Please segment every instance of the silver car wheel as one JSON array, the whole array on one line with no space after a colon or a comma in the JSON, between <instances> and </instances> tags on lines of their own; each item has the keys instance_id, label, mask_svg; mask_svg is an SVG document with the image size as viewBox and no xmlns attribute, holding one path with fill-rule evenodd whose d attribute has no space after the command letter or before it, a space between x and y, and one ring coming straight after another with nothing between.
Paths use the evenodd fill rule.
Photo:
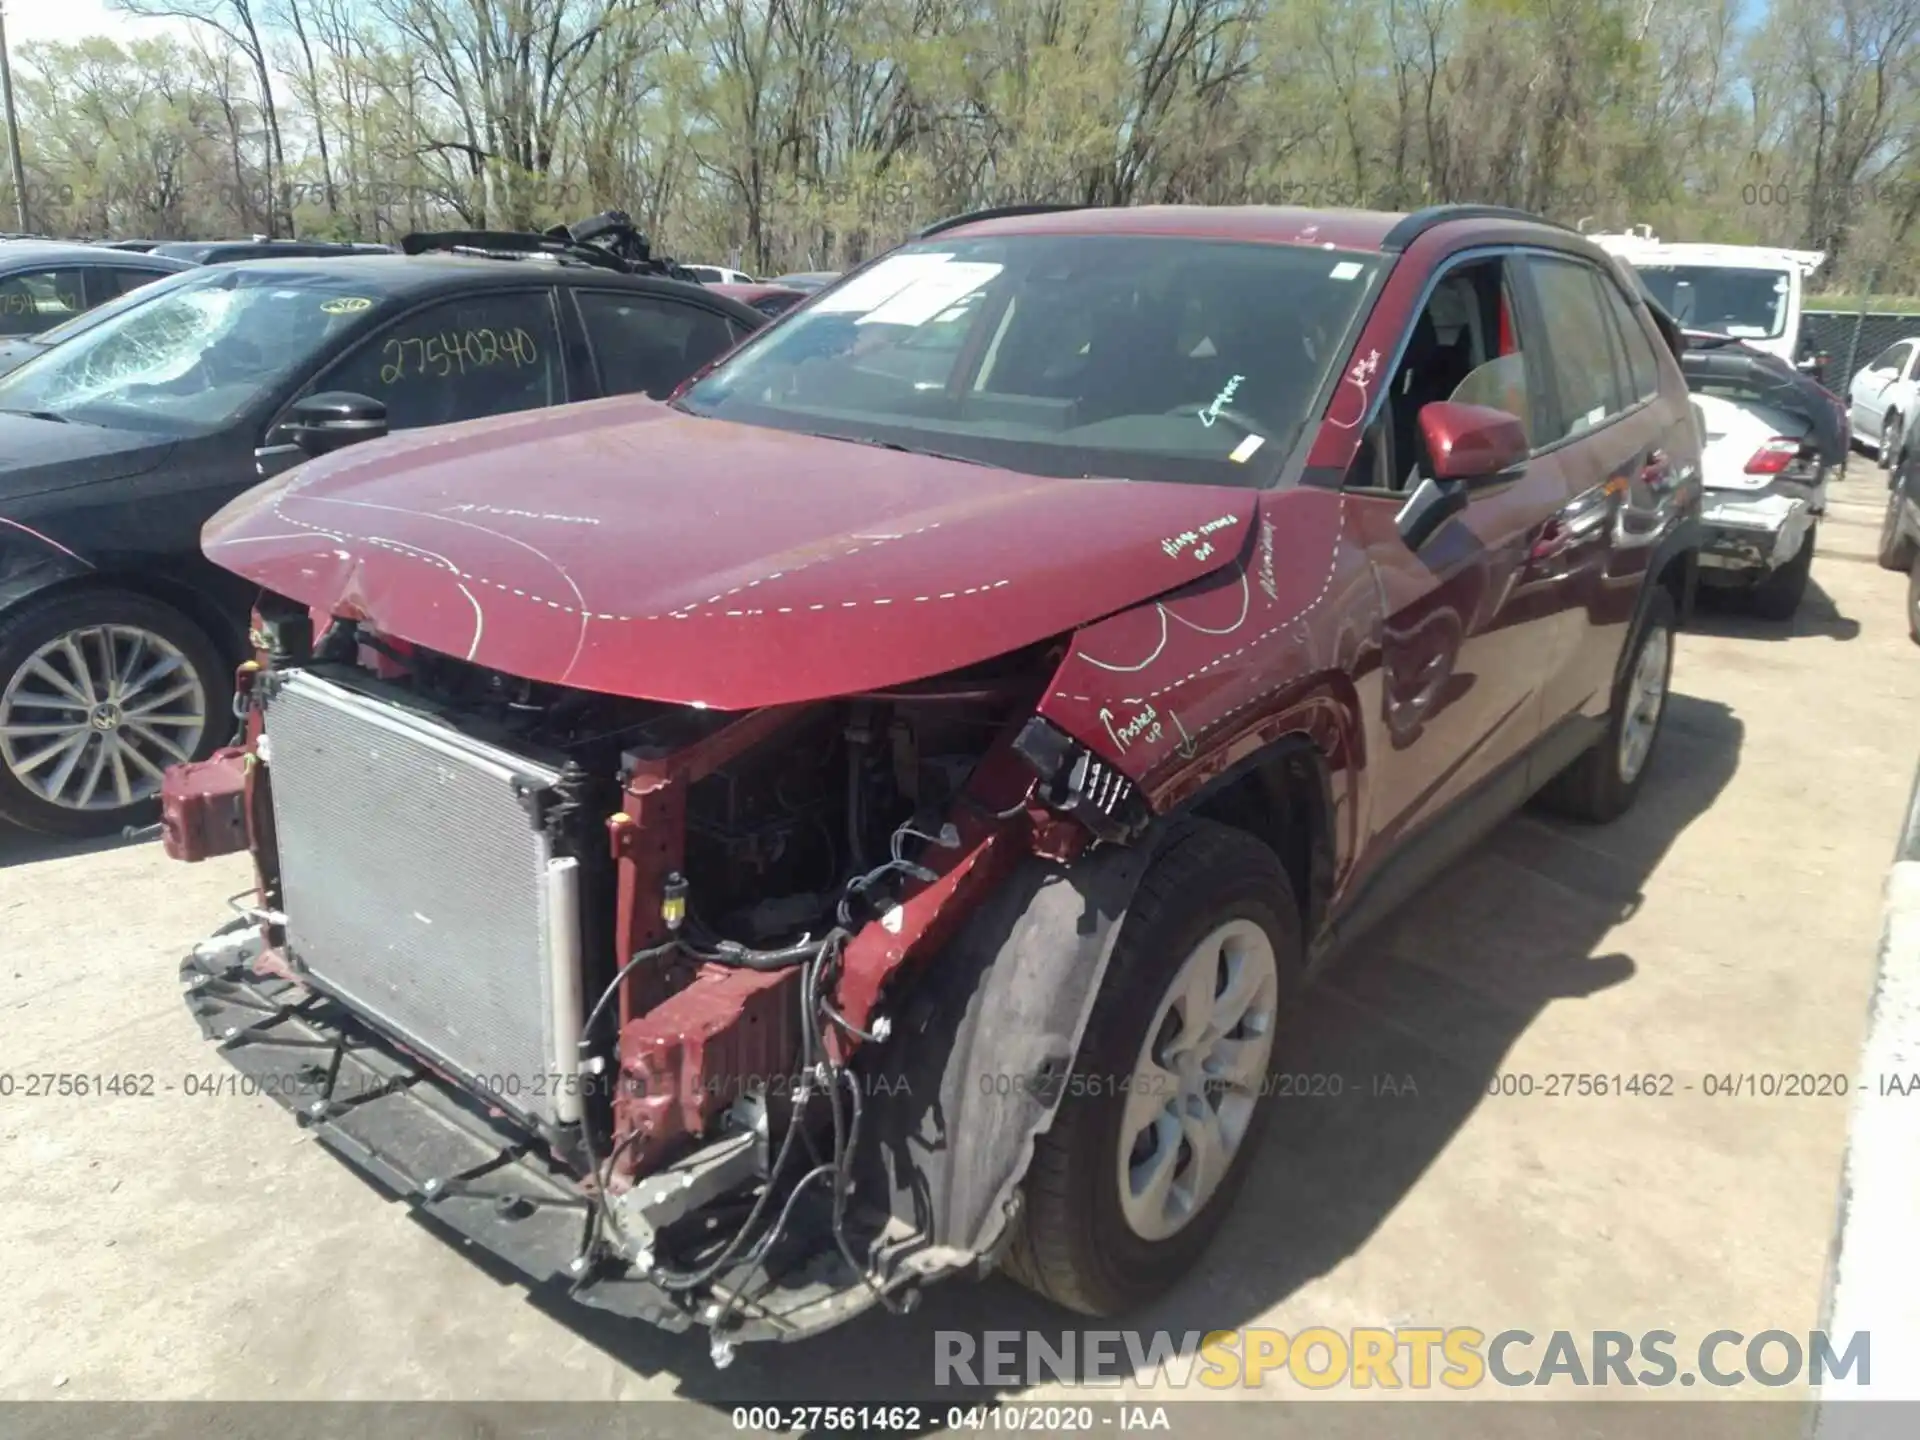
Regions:
<instances>
[{"instance_id":1,"label":"silver car wheel","mask_svg":"<svg viewBox=\"0 0 1920 1440\"><path fill-rule=\"evenodd\" d=\"M119 809L157 794L165 767L192 758L208 725L208 699L192 664L175 644L143 627L108 624L74 630L50 640L26 659L0 693L0 761L20 784L42 801L74 811Z\"/></svg>"},{"instance_id":2,"label":"silver car wheel","mask_svg":"<svg viewBox=\"0 0 1920 1440\"><path fill-rule=\"evenodd\" d=\"M1132 1231L1147 1241L1165 1240L1182 1230L1207 1203L1231 1167L1263 1092L1272 1051L1279 996L1278 968L1271 940L1255 922L1238 918L1212 931L1185 958L1160 1001L1130 1079L1122 1115L1117 1174L1122 1214Z\"/></svg>"},{"instance_id":3,"label":"silver car wheel","mask_svg":"<svg viewBox=\"0 0 1920 1440\"><path fill-rule=\"evenodd\" d=\"M1619 740L1618 767L1621 780L1630 785L1638 776L1651 750L1664 708L1671 647L1671 631L1662 625L1647 635L1629 682Z\"/></svg>"}]
</instances>

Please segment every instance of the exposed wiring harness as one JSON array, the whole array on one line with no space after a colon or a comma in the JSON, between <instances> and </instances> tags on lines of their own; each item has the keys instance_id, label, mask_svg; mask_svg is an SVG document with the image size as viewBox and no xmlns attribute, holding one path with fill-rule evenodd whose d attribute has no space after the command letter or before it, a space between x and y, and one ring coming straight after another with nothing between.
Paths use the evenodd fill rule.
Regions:
<instances>
[{"instance_id":1,"label":"exposed wiring harness","mask_svg":"<svg viewBox=\"0 0 1920 1440\"><path fill-rule=\"evenodd\" d=\"M909 821L894 830L887 862L847 881L837 909L838 924L817 940L808 936L783 947L763 950L714 936L689 915L688 934L635 953L614 975L587 1014L579 1047L583 1071L592 1065L592 1034L627 977L638 968L679 953L695 960L760 971L799 968L800 1069L787 1128L745 1219L720 1250L695 1268L681 1271L653 1262L647 1276L669 1291L690 1291L707 1284L732 1266L758 1266L785 1232L802 1194L819 1179L831 1180L831 1234L843 1260L888 1310L902 1314L910 1302L879 1283L856 1254L846 1224L863 1113L860 1077L826 1043L829 1025L865 1042L878 1043L882 1037L851 1023L827 998L837 981L841 958L856 922L854 912L893 873L931 881L935 873L905 858L905 845L915 839L948 849L960 844L951 824L930 835ZM630 1134L602 1161L595 1151L591 1122L582 1125L582 1146L594 1181L593 1211L597 1224L628 1248L633 1248L608 1198L608 1187L622 1151L636 1138ZM788 1190L770 1225L754 1240L754 1233L770 1209L796 1143L803 1133L813 1164ZM806 1112L817 1094L827 1100L832 1134L832 1157L823 1161L808 1129ZM720 1337L738 1306L741 1294L735 1289L709 1323L714 1334Z\"/></svg>"}]
</instances>

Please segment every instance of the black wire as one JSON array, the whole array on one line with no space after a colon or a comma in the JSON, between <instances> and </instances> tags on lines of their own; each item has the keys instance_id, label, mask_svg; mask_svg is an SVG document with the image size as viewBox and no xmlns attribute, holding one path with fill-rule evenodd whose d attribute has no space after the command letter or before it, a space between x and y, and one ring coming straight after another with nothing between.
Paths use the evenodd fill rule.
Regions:
<instances>
[{"instance_id":1,"label":"black wire","mask_svg":"<svg viewBox=\"0 0 1920 1440\"><path fill-rule=\"evenodd\" d=\"M591 1033L625 978L639 966L677 951L726 964L737 964L745 968L773 970L817 961L829 941L811 942L776 951L755 951L723 941L736 954L700 952L677 937L663 944L642 950L621 966L597 999L582 1026L579 1053L583 1065L591 1059ZM694 1288L719 1272L758 1221L789 1154L796 1124L790 1124L761 1196L738 1232L714 1262L686 1278L671 1271L654 1271L669 1288ZM586 1116L581 1125L582 1144L595 1185L594 1211L601 1225L620 1241L627 1239L606 1195L614 1162L639 1133L631 1134L614 1147L603 1166L594 1144L592 1116ZM811 1036L810 1024L802 1032Z\"/></svg>"},{"instance_id":2,"label":"black wire","mask_svg":"<svg viewBox=\"0 0 1920 1440\"><path fill-rule=\"evenodd\" d=\"M757 1266L762 1262L785 1229L799 1196L816 1178L833 1173L833 1165L822 1163L807 1172L795 1183L774 1223L756 1245L750 1254L742 1258L742 1265ZM735 1287L729 1294L723 1307L710 1324L711 1331L719 1335L732 1317L740 1298L739 1288Z\"/></svg>"},{"instance_id":3,"label":"black wire","mask_svg":"<svg viewBox=\"0 0 1920 1440\"><path fill-rule=\"evenodd\" d=\"M713 1260L692 1272L678 1272L657 1266L647 1276L669 1289L690 1290L705 1284L716 1276L731 1263L764 1212L775 1190L779 1174L784 1168L798 1130L796 1125L790 1124L776 1157L770 1166L766 1183L741 1227Z\"/></svg>"},{"instance_id":4,"label":"black wire","mask_svg":"<svg viewBox=\"0 0 1920 1440\"><path fill-rule=\"evenodd\" d=\"M836 1139L835 1178L832 1218L831 1222L834 1240L843 1257L882 1305L895 1314L904 1313L904 1307L871 1276L870 1266L856 1260L845 1231L845 1206L851 1187L851 1171L862 1121L862 1106L859 1076L846 1067L840 1067L838 1075L848 1079L852 1113L844 1147L840 1143L840 1128L837 1092L833 1098Z\"/></svg>"},{"instance_id":5,"label":"black wire","mask_svg":"<svg viewBox=\"0 0 1920 1440\"><path fill-rule=\"evenodd\" d=\"M675 951L688 948L677 938L663 944L639 951L619 969L598 998L582 1025L580 1047L584 1055L592 1029L623 980L636 968L647 961L663 957Z\"/></svg>"}]
</instances>

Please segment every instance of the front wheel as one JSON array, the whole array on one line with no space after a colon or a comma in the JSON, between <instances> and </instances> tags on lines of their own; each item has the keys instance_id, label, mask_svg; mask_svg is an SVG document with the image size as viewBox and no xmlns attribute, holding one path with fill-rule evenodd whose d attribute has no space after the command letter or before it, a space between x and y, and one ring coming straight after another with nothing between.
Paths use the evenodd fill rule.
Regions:
<instances>
[{"instance_id":1,"label":"front wheel","mask_svg":"<svg viewBox=\"0 0 1920 1440\"><path fill-rule=\"evenodd\" d=\"M166 767L206 756L231 730L221 658L205 634L177 611L144 596L120 590L47 597L0 620L0 819L37 831L68 836L103 836L151 818Z\"/></svg>"},{"instance_id":2,"label":"front wheel","mask_svg":"<svg viewBox=\"0 0 1920 1440\"><path fill-rule=\"evenodd\" d=\"M1024 1188L1025 1203L1005 1263L1011 1277L1063 1306L1094 1316L1115 1316L1151 1301L1189 1271L1222 1223L1245 1174L1269 1105L1276 1030L1305 973L1300 918L1287 874L1271 849L1247 833L1210 821L1193 821L1171 835L1141 883L1126 917L1056 1117L1037 1143Z\"/></svg>"}]
</instances>

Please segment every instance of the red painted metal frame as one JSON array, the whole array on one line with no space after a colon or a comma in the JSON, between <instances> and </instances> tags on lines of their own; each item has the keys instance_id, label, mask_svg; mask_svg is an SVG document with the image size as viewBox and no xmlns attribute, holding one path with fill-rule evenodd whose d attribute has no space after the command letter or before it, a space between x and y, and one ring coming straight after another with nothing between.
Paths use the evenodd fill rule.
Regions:
<instances>
[{"instance_id":1,"label":"red painted metal frame","mask_svg":"<svg viewBox=\"0 0 1920 1440\"><path fill-rule=\"evenodd\" d=\"M614 1183L624 1185L651 1169L679 1142L704 1133L717 1115L752 1088L778 1086L793 1076L798 1058L798 966L769 972L705 963L676 987L671 966L637 970L622 984L619 1081L613 1100ZM906 966L932 956L969 911L1026 852L1019 834L1029 821L1020 799L1031 788L1032 774L1003 741L981 761L971 803L958 805L950 816L960 842L952 848L930 847L922 862L935 876L930 882L910 882L895 915L860 928L845 945L834 999L852 1027L867 1029L889 982ZM608 822L619 873L617 943L623 958L663 942L670 934L660 916L663 881L684 863L685 799L688 786L745 751L775 737L814 708L794 706L749 713L687 749L634 767L626 786L627 810ZM853 1038L837 1031L828 1041L844 1056Z\"/></svg>"}]
</instances>

